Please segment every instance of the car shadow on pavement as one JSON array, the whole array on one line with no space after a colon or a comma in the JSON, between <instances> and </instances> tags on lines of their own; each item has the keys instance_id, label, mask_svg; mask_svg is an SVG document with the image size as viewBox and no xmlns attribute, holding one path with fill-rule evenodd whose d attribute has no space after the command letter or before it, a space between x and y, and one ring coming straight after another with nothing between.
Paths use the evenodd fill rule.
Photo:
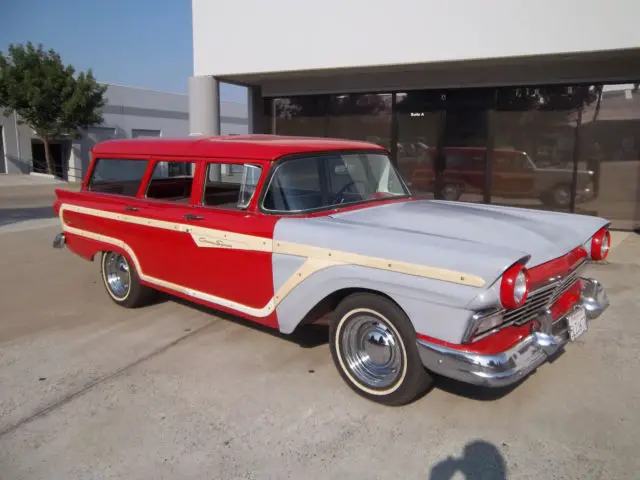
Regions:
<instances>
[{"instance_id":1,"label":"car shadow on pavement","mask_svg":"<svg viewBox=\"0 0 640 480\"><path fill-rule=\"evenodd\" d=\"M296 344L303 348L313 348L327 344L329 340L329 334L328 327L324 325L305 325L298 328L291 334L283 334L272 328L258 324L240 317L224 312L177 297L172 296L168 294L161 293L155 302L158 303L165 301L170 301L202 312L207 314L236 324L245 328L250 328Z\"/></svg>"},{"instance_id":2,"label":"car shadow on pavement","mask_svg":"<svg viewBox=\"0 0 640 480\"><path fill-rule=\"evenodd\" d=\"M14 208L0 208L0 226L8 225L29 220L35 220L51 218L55 218L55 212L51 206L45 207L36 207Z\"/></svg>"},{"instance_id":3,"label":"car shadow on pavement","mask_svg":"<svg viewBox=\"0 0 640 480\"><path fill-rule=\"evenodd\" d=\"M429 476L429 480L449 480L463 478L466 480L474 480L478 479L489 480L507 480L507 471L506 462L498 447L491 443L483 440L476 440L466 444L460 457L456 457L450 456L433 466Z\"/></svg>"},{"instance_id":4,"label":"car shadow on pavement","mask_svg":"<svg viewBox=\"0 0 640 480\"><path fill-rule=\"evenodd\" d=\"M329 329L327 325L321 324L300 325L292 334L284 334L274 329L219 310L164 293L159 293L154 303L161 303L165 301L170 301L238 325L244 328L250 328L286 341L292 342L303 348L315 348L329 343ZM536 374L536 369L530 374L511 385L504 387L487 387L470 384L433 374L435 382L429 390L436 389L458 396L477 401L494 401L506 396L516 389L531 376ZM563 348L553 356L548 359L548 363L552 363L565 352ZM428 395L426 391L423 396Z\"/></svg>"},{"instance_id":5,"label":"car shadow on pavement","mask_svg":"<svg viewBox=\"0 0 640 480\"><path fill-rule=\"evenodd\" d=\"M514 384L506 387L487 387L469 384L449 378L440 376L435 376L434 388L438 389L450 394L466 398L471 400L484 401L494 401L506 396L519 387L527 378L520 380Z\"/></svg>"}]
</instances>

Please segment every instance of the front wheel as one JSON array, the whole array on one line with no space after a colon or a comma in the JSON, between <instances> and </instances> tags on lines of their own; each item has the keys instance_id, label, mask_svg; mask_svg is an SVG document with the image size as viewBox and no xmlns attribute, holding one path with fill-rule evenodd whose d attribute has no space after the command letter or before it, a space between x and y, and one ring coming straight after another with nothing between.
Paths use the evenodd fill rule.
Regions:
<instances>
[{"instance_id":1,"label":"front wheel","mask_svg":"<svg viewBox=\"0 0 640 480\"><path fill-rule=\"evenodd\" d=\"M153 290L146 286L141 284L138 275L134 266L125 256L117 252L109 251L102 253L101 266L101 276L107 292L113 301L119 305L129 308L135 308L147 304L150 300L153 294Z\"/></svg>"},{"instance_id":2,"label":"front wheel","mask_svg":"<svg viewBox=\"0 0 640 480\"><path fill-rule=\"evenodd\" d=\"M406 314L393 302L385 297L367 293L357 293L346 298L336 308L330 330L330 347L333 360L343 380L357 393L375 402L387 405L401 405L413 402L430 387L433 380L422 364L416 347L416 334Z\"/></svg>"}]
</instances>

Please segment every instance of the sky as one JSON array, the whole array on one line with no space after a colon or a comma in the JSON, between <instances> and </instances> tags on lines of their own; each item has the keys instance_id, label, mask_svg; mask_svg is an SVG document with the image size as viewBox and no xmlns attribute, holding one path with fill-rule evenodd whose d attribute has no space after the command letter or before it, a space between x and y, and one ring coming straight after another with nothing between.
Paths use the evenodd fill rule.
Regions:
<instances>
[{"instance_id":1,"label":"sky","mask_svg":"<svg viewBox=\"0 0 640 480\"><path fill-rule=\"evenodd\" d=\"M98 81L102 82L176 93L187 93L188 78L193 74L193 61L191 0L110 0L106 1L86 0L0 0L0 51L6 53L9 43L42 43L45 49L53 48L60 54L64 63L73 65L77 71L91 68ZM246 102L246 89L225 84L220 87L222 100Z\"/></svg>"}]
</instances>

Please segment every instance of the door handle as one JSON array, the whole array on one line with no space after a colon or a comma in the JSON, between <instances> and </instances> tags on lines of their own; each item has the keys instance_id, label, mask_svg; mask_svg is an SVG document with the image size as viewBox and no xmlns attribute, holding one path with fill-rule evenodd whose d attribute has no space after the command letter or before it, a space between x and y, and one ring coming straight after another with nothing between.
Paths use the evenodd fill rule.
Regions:
<instances>
[{"instance_id":1,"label":"door handle","mask_svg":"<svg viewBox=\"0 0 640 480\"><path fill-rule=\"evenodd\" d=\"M205 218L202 216L190 214L187 214L183 217L187 220L202 220Z\"/></svg>"},{"instance_id":2,"label":"door handle","mask_svg":"<svg viewBox=\"0 0 640 480\"><path fill-rule=\"evenodd\" d=\"M126 211L136 212L139 211L139 208L137 207L130 206L126 206L125 208L125 212Z\"/></svg>"}]
</instances>

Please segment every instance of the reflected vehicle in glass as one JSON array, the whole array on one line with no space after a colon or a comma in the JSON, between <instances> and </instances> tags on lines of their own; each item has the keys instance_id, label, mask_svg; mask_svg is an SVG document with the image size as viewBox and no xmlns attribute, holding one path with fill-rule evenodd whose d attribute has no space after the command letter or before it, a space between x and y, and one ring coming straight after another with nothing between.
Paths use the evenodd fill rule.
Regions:
<instances>
[{"instance_id":1,"label":"reflected vehicle in glass","mask_svg":"<svg viewBox=\"0 0 640 480\"><path fill-rule=\"evenodd\" d=\"M82 258L100 262L102 283L111 300L122 307L141 307L160 291L236 315L288 335L308 325L329 323L330 354L342 379L359 395L386 405L401 405L415 400L429 389L437 374L466 382L494 387L512 384L527 376L567 344L584 335L590 324L609 306L605 290L597 280L583 276L588 263L606 258L610 246L609 221L598 217L497 206L415 198L381 146L364 142L315 138L251 135L246 136L113 140L97 144L80 191L57 190L54 208L63 229L54 240L54 247L65 247Z\"/></svg>"},{"instance_id":2,"label":"reflected vehicle in glass","mask_svg":"<svg viewBox=\"0 0 640 480\"><path fill-rule=\"evenodd\" d=\"M572 191L573 171L572 166L566 167L555 166L539 167L526 152L515 150L497 149L492 151L491 180L492 196L510 198L538 199L547 206L566 209L570 207ZM465 193L483 193L485 186L485 157L488 149L477 147L444 147L442 151L444 158L444 170L442 174L442 189L440 197L446 200L457 200ZM414 155L403 157L400 153L401 168L410 187L420 191L433 192L435 188L435 166L434 159L437 153L435 147L418 143L410 148ZM594 172L580 168L577 173L576 204L593 199L593 180ZM405 145L401 151L407 150Z\"/></svg>"}]
</instances>

